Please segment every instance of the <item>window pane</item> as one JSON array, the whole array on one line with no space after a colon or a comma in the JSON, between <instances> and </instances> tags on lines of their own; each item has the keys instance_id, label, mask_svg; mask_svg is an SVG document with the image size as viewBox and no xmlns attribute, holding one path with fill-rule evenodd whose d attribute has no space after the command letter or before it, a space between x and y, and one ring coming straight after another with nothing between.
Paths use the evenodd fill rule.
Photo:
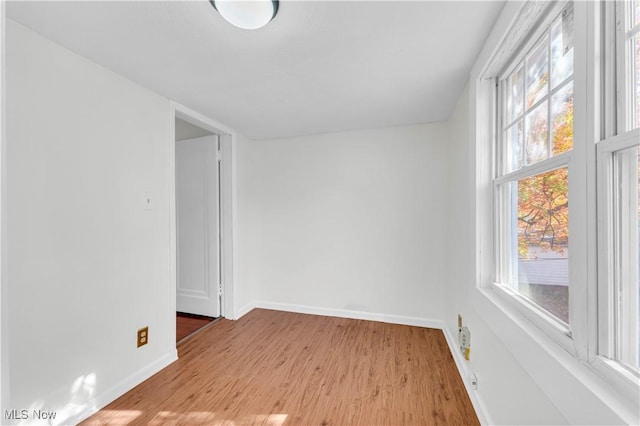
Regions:
<instances>
[{"instance_id":1,"label":"window pane","mask_svg":"<svg viewBox=\"0 0 640 426\"><path fill-rule=\"evenodd\" d=\"M623 76L618 82L618 88L622 93L622 100L624 104L622 119L622 130L631 130L640 127L640 31L640 26L638 15L640 8L640 2L625 2L625 7L621 9L625 16L619 16L619 19L624 19L627 23L627 30L620 34L625 37L624 46L618 53L619 61L618 65L623 71Z\"/></svg>"},{"instance_id":2,"label":"window pane","mask_svg":"<svg viewBox=\"0 0 640 426\"><path fill-rule=\"evenodd\" d=\"M634 9L634 14L635 18L633 19L634 25L640 25L640 1L636 0L634 0L632 8Z\"/></svg>"},{"instance_id":3,"label":"window pane","mask_svg":"<svg viewBox=\"0 0 640 426\"><path fill-rule=\"evenodd\" d=\"M634 66L634 83L635 101L633 103L635 110L635 114L632 115L635 119L635 123L632 123L631 128L635 128L640 127L640 33L635 35L635 42L634 51L635 55Z\"/></svg>"},{"instance_id":4,"label":"window pane","mask_svg":"<svg viewBox=\"0 0 640 426\"><path fill-rule=\"evenodd\" d=\"M507 172L515 171L522 167L524 162L522 144L523 146L523 141L522 120L518 120L515 124L510 127L506 132L507 142Z\"/></svg>"},{"instance_id":5,"label":"window pane","mask_svg":"<svg viewBox=\"0 0 640 426\"><path fill-rule=\"evenodd\" d=\"M567 7L526 56L524 61L516 66L514 71L505 77L501 86L504 90L502 110L503 124L503 164L497 169L501 172L513 172L523 167L544 161L551 157L571 150L573 146L573 59L572 8Z\"/></svg>"},{"instance_id":6,"label":"window pane","mask_svg":"<svg viewBox=\"0 0 640 426\"><path fill-rule=\"evenodd\" d=\"M532 164L548 158L548 100L544 102L527 114L525 120L525 160L526 164Z\"/></svg>"},{"instance_id":7,"label":"window pane","mask_svg":"<svg viewBox=\"0 0 640 426\"><path fill-rule=\"evenodd\" d=\"M639 231L640 227L640 148L635 147L621 151L616 154L616 162L618 179L616 197L616 217L618 221L616 239L617 259L616 264L619 269L616 274L618 278L616 287L617 313L617 347L618 359L633 369L638 370L640 363L640 239Z\"/></svg>"},{"instance_id":8,"label":"window pane","mask_svg":"<svg viewBox=\"0 0 640 426\"><path fill-rule=\"evenodd\" d=\"M507 102L507 124L511 123L522 114L523 110L524 90L524 71L521 65L516 71L512 73L508 79Z\"/></svg>"},{"instance_id":9,"label":"window pane","mask_svg":"<svg viewBox=\"0 0 640 426\"><path fill-rule=\"evenodd\" d=\"M568 241L569 237L568 218L568 168L562 168L517 181L517 291L568 325L568 294L569 290L568 269Z\"/></svg>"},{"instance_id":10,"label":"window pane","mask_svg":"<svg viewBox=\"0 0 640 426\"><path fill-rule=\"evenodd\" d=\"M551 31L551 68L552 88L554 88L568 77L572 75L573 71L573 47L571 43L567 44L568 40L563 37L563 20L559 19L554 24Z\"/></svg>"},{"instance_id":11,"label":"window pane","mask_svg":"<svg viewBox=\"0 0 640 426\"><path fill-rule=\"evenodd\" d=\"M552 96L551 100L552 128L552 138L553 156L572 149L573 144L573 82L571 81Z\"/></svg>"},{"instance_id":12,"label":"window pane","mask_svg":"<svg viewBox=\"0 0 640 426\"><path fill-rule=\"evenodd\" d=\"M549 76L548 63L548 38L545 36L542 40L528 57L526 61L527 75L527 108L529 108L546 95Z\"/></svg>"}]
</instances>

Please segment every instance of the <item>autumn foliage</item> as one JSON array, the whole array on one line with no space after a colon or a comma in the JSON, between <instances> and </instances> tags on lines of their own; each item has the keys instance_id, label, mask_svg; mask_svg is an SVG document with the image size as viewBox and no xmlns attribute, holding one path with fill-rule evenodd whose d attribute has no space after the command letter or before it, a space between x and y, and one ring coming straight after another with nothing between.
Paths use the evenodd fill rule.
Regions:
<instances>
[{"instance_id":1,"label":"autumn foliage","mask_svg":"<svg viewBox=\"0 0 640 426\"><path fill-rule=\"evenodd\" d=\"M527 257L529 245L539 246L543 251L550 250L563 254L568 243L568 169L564 167L524 179L518 181L518 253L520 257ZM565 111L554 118L552 125L552 147L554 155L570 150L573 144L573 101L572 96L567 102Z\"/></svg>"}]
</instances>

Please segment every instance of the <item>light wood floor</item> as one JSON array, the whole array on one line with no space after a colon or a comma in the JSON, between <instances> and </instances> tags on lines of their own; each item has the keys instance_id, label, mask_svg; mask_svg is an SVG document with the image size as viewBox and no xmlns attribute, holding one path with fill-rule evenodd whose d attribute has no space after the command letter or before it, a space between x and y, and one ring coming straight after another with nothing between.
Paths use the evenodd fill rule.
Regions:
<instances>
[{"instance_id":1,"label":"light wood floor","mask_svg":"<svg viewBox=\"0 0 640 426\"><path fill-rule=\"evenodd\" d=\"M123 396L87 420L86 425L119 424L188 424L225 425L252 424L275 425L474 425L478 422L441 330L355 320L288 313L256 309L237 321L220 320L179 346L179 360Z\"/></svg>"},{"instance_id":2,"label":"light wood floor","mask_svg":"<svg viewBox=\"0 0 640 426\"><path fill-rule=\"evenodd\" d=\"M187 337L209 324L216 319L214 318L177 312L176 317L176 342L180 342Z\"/></svg>"}]
</instances>

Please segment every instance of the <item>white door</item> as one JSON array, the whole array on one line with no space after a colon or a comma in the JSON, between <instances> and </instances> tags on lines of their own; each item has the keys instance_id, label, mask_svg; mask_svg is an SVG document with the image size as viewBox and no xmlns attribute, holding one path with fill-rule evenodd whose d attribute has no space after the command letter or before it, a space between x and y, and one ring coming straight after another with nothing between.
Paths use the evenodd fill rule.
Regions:
<instances>
[{"instance_id":1,"label":"white door","mask_svg":"<svg viewBox=\"0 0 640 426\"><path fill-rule=\"evenodd\" d=\"M220 288L219 187L218 136L214 135L176 142L176 170L177 252L177 311L214 317L220 316Z\"/></svg>"}]
</instances>

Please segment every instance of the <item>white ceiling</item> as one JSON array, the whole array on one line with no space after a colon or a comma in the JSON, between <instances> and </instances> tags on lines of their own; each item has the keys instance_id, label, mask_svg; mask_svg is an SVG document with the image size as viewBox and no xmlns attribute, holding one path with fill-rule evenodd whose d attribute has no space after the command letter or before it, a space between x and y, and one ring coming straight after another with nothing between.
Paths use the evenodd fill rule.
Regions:
<instances>
[{"instance_id":1,"label":"white ceiling","mask_svg":"<svg viewBox=\"0 0 640 426\"><path fill-rule=\"evenodd\" d=\"M281 1L278 15L268 26L254 31L240 30L225 22L207 1L7 2L7 16L60 44L158 93L225 124L254 139L265 139L446 120L462 91L472 64L504 4L497 1L350 1L286 1Z\"/></svg>"}]
</instances>

